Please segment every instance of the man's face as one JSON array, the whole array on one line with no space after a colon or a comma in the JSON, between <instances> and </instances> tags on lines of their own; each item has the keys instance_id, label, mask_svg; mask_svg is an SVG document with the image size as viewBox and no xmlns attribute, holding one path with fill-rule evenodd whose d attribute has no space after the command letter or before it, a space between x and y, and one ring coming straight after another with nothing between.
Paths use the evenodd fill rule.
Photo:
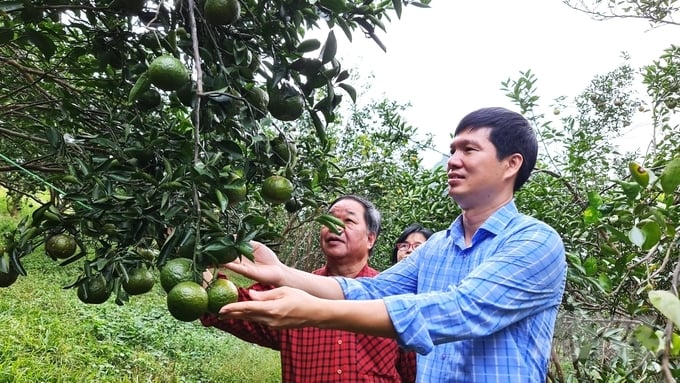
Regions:
<instances>
[{"instance_id":1,"label":"man's face","mask_svg":"<svg viewBox=\"0 0 680 383\"><path fill-rule=\"evenodd\" d=\"M335 203L328 212L343 221L345 227L339 235L334 234L326 227L322 225L320 236L321 249L329 261L335 260L352 261L363 262L368 258L369 252L375 241L375 234L369 234L364 217L365 210L362 204L356 201L349 199L344 199Z\"/></svg>"},{"instance_id":2,"label":"man's face","mask_svg":"<svg viewBox=\"0 0 680 383\"><path fill-rule=\"evenodd\" d=\"M451 155L447 163L448 193L463 209L468 209L481 206L488 203L506 191L508 186L512 186L516 169L512 169L508 159L498 160L496 148L489 139L490 128L479 128L474 130L463 130L456 136L451 144Z\"/></svg>"}]
</instances>

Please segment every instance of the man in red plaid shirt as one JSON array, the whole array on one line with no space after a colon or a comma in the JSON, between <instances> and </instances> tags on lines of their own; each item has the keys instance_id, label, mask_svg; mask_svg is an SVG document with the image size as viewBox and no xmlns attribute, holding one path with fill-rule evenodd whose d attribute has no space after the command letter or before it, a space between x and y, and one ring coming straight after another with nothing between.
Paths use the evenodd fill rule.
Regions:
<instances>
[{"instance_id":1,"label":"man in red plaid shirt","mask_svg":"<svg viewBox=\"0 0 680 383\"><path fill-rule=\"evenodd\" d=\"M378 383L415 381L415 354L399 348L395 340L336 330L312 328L288 329L274 329L259 323L240 320L223 320L212 314L206 314L200 319L204 326L212 326L228 332L244 340L281 351L282 383L303 383L364 382ZM372 251L380 230L381 215L372 203L358 196L348 195L339 198L332 203L328 212L344 222L345 227L339 235L335 235L323 225L320 235L320 245L327 261L326 265L312 273L327 276L341 276L353 278L374 276L379 273L368 266L368 258ZM250 300L248 290L265 290L272 287L256 284L247 289L239 288L239 301Z\"/></svg>"}]
</instances>

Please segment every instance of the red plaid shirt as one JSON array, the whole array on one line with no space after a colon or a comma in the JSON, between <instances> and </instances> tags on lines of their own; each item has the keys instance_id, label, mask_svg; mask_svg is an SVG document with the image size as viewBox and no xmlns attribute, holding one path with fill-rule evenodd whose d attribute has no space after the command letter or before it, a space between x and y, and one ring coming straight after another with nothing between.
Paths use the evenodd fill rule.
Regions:
<instances>
[{"instance_id":1,"label":"red plaid shirt","mask_svg":"<svg viewBox=\"0 0 680 383\"><path fill-rule=\"evenodd\" d=\"M220 320L216 315L206 314L200 319L204 326L212 326L232 334L246 341L277 350L281 353L282 383L327 383L364 382L368 383L415 382L415 354L399 348L395 340L370 336L337 330L310 328L277 330L258 323L239 320ZM379 273L367 265L359 273L356 277L373 277ZM239 301L249 300L248 289L239 288ZM271 287L255 284L249 288L261 291ZM326 266L312 273L328 276Z\"/></svg>"}]
</instances>

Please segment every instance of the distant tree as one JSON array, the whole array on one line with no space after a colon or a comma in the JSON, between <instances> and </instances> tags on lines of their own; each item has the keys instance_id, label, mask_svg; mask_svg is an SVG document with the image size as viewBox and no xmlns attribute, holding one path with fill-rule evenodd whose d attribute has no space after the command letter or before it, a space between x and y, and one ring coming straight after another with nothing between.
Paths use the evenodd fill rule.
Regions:
<instances>
[{"instance_id":1,"label":"distant tree","mask_svg":"<svg viewBox=\"0 0 680 383\"><path fill-rule=\"evenodd\" d=\"M621 1L607 0L563 0L565 4L574 9L585 13L598 20L604 20L616 18L627 19L625 18L648 20L653 26L672 25L680 25L676 18L680 12L680 5L677 0L657 1L650 1L628 0Z\"/></svg>"}]
</instances>

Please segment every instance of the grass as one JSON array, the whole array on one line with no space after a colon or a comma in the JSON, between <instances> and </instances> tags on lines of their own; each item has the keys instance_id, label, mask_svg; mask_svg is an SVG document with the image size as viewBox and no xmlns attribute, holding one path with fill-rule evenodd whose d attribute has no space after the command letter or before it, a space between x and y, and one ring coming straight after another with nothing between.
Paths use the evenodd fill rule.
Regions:
<instances>
[{"instance_id":1,"label":"grass","mask_svg":"<svg viewBox=\"0 0 680 383\"><path fill-rule=\"evenodd\" d=\"M158 282L150 293L133 297L123 306L115 305L113 298L101 305L86 305L78 300L75 289L62 289L75 280L80 272L78 264L61 267L47 257L41 248L21 260L29 275L7 288L0 288L0 383L69 382L235 382L280 382L280 362L278 352L244 342L227 333L211 328L204 328L199 321L188 323L175 320L168 312L165 305L165 294ZM0 210L0 228L6 230L13 226L10 218L3 216L4 210Z\"/></svg>"}]
</instances>

